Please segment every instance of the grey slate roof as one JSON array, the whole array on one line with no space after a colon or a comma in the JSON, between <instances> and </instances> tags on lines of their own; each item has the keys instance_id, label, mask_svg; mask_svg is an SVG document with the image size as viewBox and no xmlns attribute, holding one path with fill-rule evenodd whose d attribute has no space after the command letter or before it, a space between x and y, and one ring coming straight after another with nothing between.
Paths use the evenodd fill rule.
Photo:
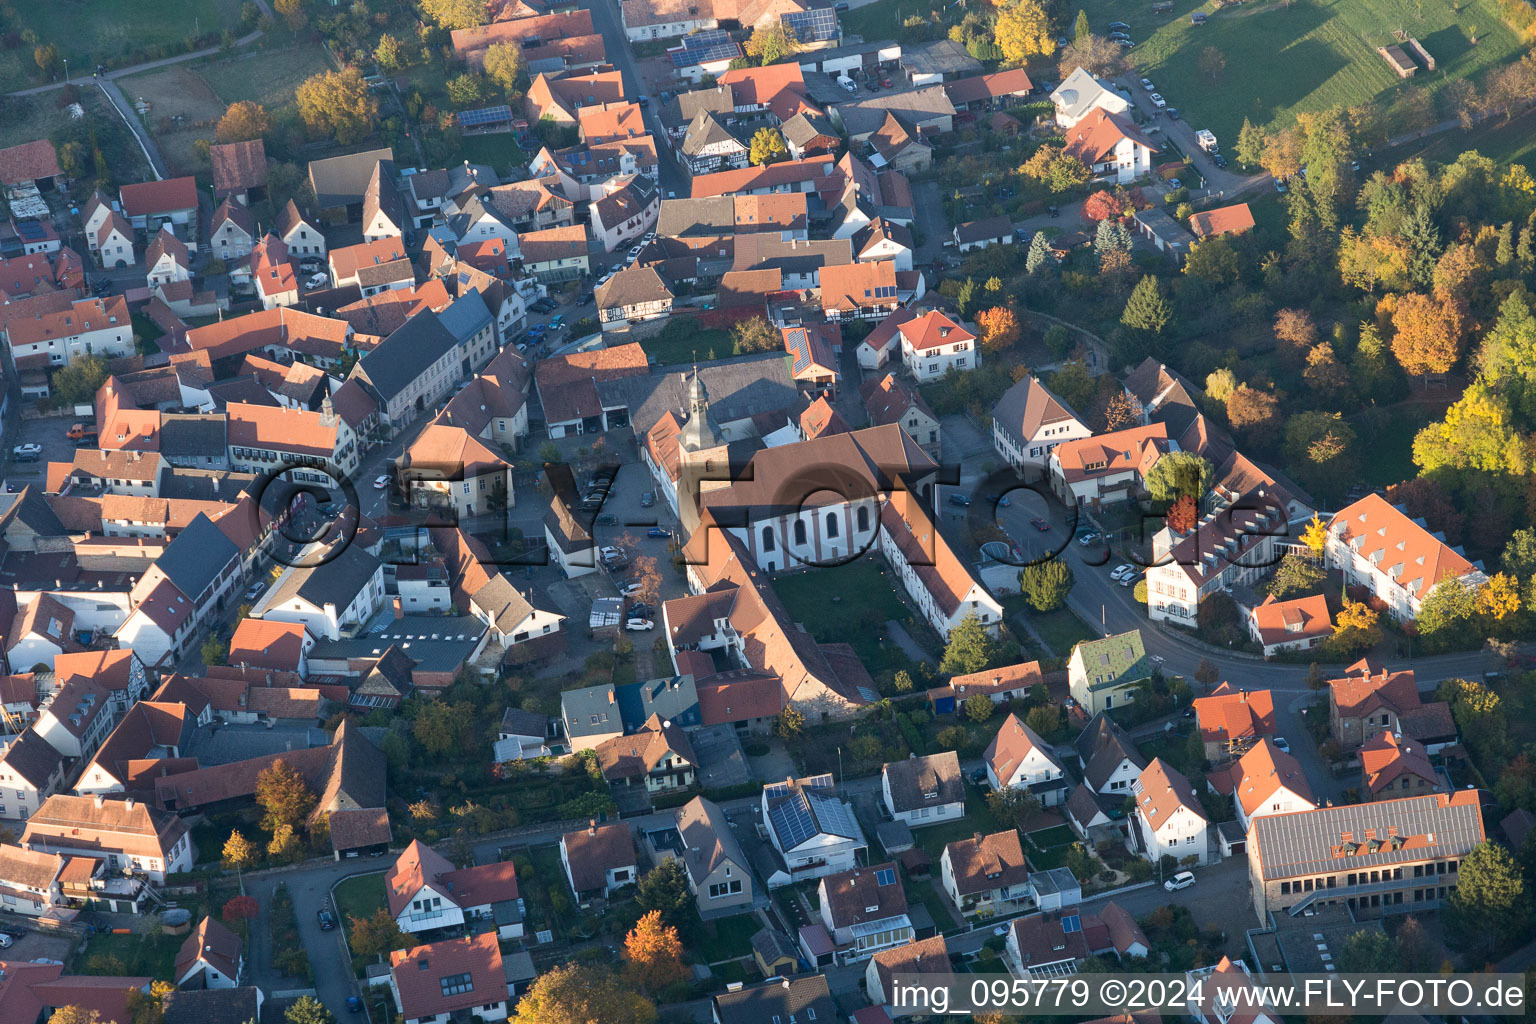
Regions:
<instances>
[{"instance_id":1,"label":"grey slate roof","mask_svg":"<svg viewBox=\"0 0 1536 1024\"><path fill-rule=\"evenodd\" d=\"M473 653L486 629L484 624L472 616L445 616L408 615L387 623L385 631L351 639L317 642L310 655L315 661L345 658L380 658L395 644L409 644L408 655L416 670L426 672L455 671Z\"/></svg>"},{"instance_id":2,"label":"grey slate roof","mask_svg":"<svg viewBox=\"0 0 1536 1024\"><path fill-rule=\"evenodd\" d=\"M243 1024L258 1019L258 990L252 986L230 989L198 989L173 992L167 995L164 1004L163 1024Z\"/></svg>"},{"instance_id":3,"label":"grey slate roof","mask_svg":"<svg viewBox=\"0 0 1536 1024\"><path fill-rule=\"evenodd\" d=\"M952 751L887 763L882 769L890 791L895 811L904 812L927 806L964 802L965 792L957 754ZM938 794L933 800L926 797L929 791Z\"/></svg>"},{"instance_id":4,"label":"grey slate roof","mask_svg":"<svg viewBox=\"0 0 1536 1024\"><path fill-rule=\"evenodd\" d=\"M41 488L28 484L18 492L0 495L0 532L14 520L19 521L39 536L64 536L67 532L50 504L46 501Z\"/></svg>"},{"instance_id":5,"label":"grey slate roof","mask_svg":"<svg viewBox=\"0 0 1536 1024\"><path fill-rule=\"evenodd\" d=\"M821 974L804 974L764 982L713 996L715 1017L722 1024L771 1024L793 1020L800 1022L832 1022L839 1019L839 1010L831 995L826 977Z\"/></svg>"},{"instance_id":6,"label":"grey slate roof","mask_svg":"<svg viewBox=\"0 0 1536 1024\"><path fill-rule=\"evenodd\" d=\"M699 236L733 235L735 231L734 218L734 199L730 197L704 197L696 198L664 199L661 204L656 231L661 238Z\"/></svg>"},{"instance_id":7,"label":"grey slate roof","mask_svg":"<svg viewBox=\"0 0 1536 1024\"><path fill-rule=\"evenodd\" d=\"M63 755L31 728L23 731L0 758L0 763L40 791L47 783L49 779L59 768L64 759Z\"/></svg>"},{"instance_id":8,"label":"grey slate roof","mask_svg":"<svg viewBox=\"0 0 1536 1024\"><path fill-rule=\"evenodd\" d=\"M686 156L696 156L707 147L721 143L731 142L743 150L749 148L747 143L720 123L710 111L700 110L689 125L680 151Z\"/></svg>"},{"instance_id":9,"label":"grey slate roof","mask_svg":"<svg viewBox=\"0 0 1536 1024\"><path fill-rule=\"evenodd\" d=\"M1084 767L1085 780L1096 790L1100 789L1123 760L1129 759L1140 773L1148 764L1129 735L1103 712L1098 712L1075 740L1074 745Z\"/></svg>"},{"instance_id":10,"label":"grey slate roof","mask_svg":"<svg viewBox=\"0 0 1536 1024\"><path fill-rule=\"evenodd\" d=\"M255 474L231 471L184 468L173 468L163 477L160 497L170 499L216 500L230 502L236 502L242 494L254 487L257 478Z\"/></svg>"},{"instance_id":11,"label":"grey slate roof","mask_svg":"<svg viewBox=\"0 0 1536 1024\"><path fill-rule=\"evenodd\" d=\"M270 598L269 605L274 607L298 598L320 608L333 604L339 613L349 606L379 570L381 562L359 545L350 545L337 557L321 565L296 568L284 580Z\"/></svg>"},{"instance_id":12,"label":"grey slate roof","mask_svg":"<svg viewBox=\"0 0 1536 1024\"><path fill-rule=\"evenodd\" d=\"M470 290L463 293L448 306L437 313L439 321L459 342L466 342L493 321L493 316L479 290Z\"/></svg>"},{"instance_id":13,"label":"grey slate roof","mask_svg":"<svg viewBox=\"0 0 1536 1024\"><path fill-rule=\"evenodd\" d=\"M212 584L218 573L240 554L239 549L205 514L199 513L189 524L164 550L156 564L184 596L193 601Z\"/></svg>"},{"instance_id":14,"label":"grey slate roof","mask_svg":"<svg viewBox=\"0 0 1536 1024\"><path fill-rule=\"evenodd\" d=\"M428 368L458 344L457 338L441 321L439 314L429 311L424 311L412 317L360 360L358 366L367 381L379 396L387 402L418 378Z\"/></svg>"},{"instance_id":15,"label":"grey slate roof","mask_svg":"<svg viewBox=\"0 0 1536 1024\"><path fill-rule=\"evenodd\" d=\"M509 707L504 712L500 729L501 733L511 736L531 736L542 738L548 737L549 715Z\"/></svg>"},{"instance_id":16,"label":"grey slate roof","mask_svg":"<svg viewBox=\"0 0 1536 1024\"><path fill-rule=\"evenodd\" d=\"M1486 838L1477 791L1461 791L1454 794L1436 794L1362 804L1340 805L1293 813L1266 815L1253 820L1250 840L1256 844L1263 876L1269 880L1349 870L1370 869L1434 858L1462 857ZM1382 844L1376 852L1347 852L1335 857L1335 850L1343 846L1342 836L1349 832L1353 843L1367 843L1366 831L1371 829ZM1390 839L1392 830L1406 843L1395 847Z\"/></svg>"},{"instance_id":17,"label":"grey slate roof","mask_svg":"<svg viewBox=\"0 0 1536 1024\"><path fill-rule=\"evenodd\" d=\"M223 414L168 414L163 414L159 434L161 454L169 458L187 456L216 456L223 457L227 455L227 416Z\"/></svg>"},{"instance_id":18,"label":"grey slate roof","mask_svg":"<svg viewBox=\"0 0 1536 1024\"><path fill-rule=\"evenodd\" d=\"M797 406L798 393L787 355L781 352L741 357L700 366L698 371L709 397L711 415L717 423L728 423L765 413L789 410ZM632 424L638 436L644 436L669 410L684 418L688 407L686 375L674 369L613 382L625 386Z\"/></svg>"},{"instance_id":19,"label":"grey slate roof","mask_svg":"<svg viewBox=\"0 0 1536 1024\"><path fill-rule=\"evenodd\" d=\"M324 209L362 202L375 168L380 161L394 161L393 151L387 147L313 161L308 166L310 184L315 195L317 208Z\"/></svg>"}]
</instances>

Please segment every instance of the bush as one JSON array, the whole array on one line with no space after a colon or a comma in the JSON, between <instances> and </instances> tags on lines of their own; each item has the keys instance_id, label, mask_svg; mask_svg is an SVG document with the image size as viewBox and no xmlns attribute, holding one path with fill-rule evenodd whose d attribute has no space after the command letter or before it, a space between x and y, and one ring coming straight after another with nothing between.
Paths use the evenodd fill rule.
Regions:
<instances>
[{"instance_id":1,"label":"bush","mask_svg":"<svg viewBox=\"0 0 1536 1024\"><path fill-rule=\"evenodd\" d=\"M751 757L759 757L767 755L770 751L770 747L766 742L759 740L753 740L743 744L744 754Z\"/></svg>"}]
</instances>

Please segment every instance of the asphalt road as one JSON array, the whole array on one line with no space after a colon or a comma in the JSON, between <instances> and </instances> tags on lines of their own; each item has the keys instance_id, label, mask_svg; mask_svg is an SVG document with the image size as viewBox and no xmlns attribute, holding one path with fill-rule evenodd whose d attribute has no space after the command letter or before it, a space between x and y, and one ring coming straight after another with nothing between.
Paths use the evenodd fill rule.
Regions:
<instances>
[{"instance_id":1,"label":"asphalt road","mask_svg":"<svg viewBox=\"0 0 1536 1024\"><path fill-rule=\"evenodd\" d=\"M633 99L645 95L645 87L623 29L616 0L596 0L589 6L594 25L604 39L606 55L609 61L623 76L626 96ZM674 192L678 196L688 196L688 179L677 166L665 141L666 133L658 114L660 97L652 96L643 116L657 142L659 184L664 198Z\"/></svg>"}]
</instances>

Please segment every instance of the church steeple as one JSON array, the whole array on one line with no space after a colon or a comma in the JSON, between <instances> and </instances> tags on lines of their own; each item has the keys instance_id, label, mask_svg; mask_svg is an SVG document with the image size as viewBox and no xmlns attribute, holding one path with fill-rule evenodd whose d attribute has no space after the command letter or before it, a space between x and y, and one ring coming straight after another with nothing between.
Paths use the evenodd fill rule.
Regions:
<instances>
[{"instance_id":1,"label":"church steeple","mask_svg":"<svg viewBox=\"0 0 1536 1024\"><path fill-rule=\"evenodd\" d=\"M718 430L715 426L710 415L707 389L699 376L696 363L688 387L688 419L680 435L680 446L686 451L696 451L717 447L722 443Z\"/></svg>"}]
</instances>

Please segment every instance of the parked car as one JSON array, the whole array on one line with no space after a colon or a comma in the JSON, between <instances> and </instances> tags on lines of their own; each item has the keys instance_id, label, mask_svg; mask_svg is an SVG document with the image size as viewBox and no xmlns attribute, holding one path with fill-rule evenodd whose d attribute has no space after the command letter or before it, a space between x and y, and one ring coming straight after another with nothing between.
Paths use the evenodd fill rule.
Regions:
<instances>
[{"instance_id":1,"label":"parked car","mask_svg":"<svg viewBox=\"0 0 1536 1024\"><path fill-rule=\"evenodd\" d=\"M102 277L95 280L92 285L92 289L93 293L99 296L111 291L112 287L112 281L108 278Z\"/></svg>"},{"instance_id":2,"label":"parked car","mask_svg":"<svg viewBox=\"0 0 1536 1024\"><path fill-rule=\"evenodd\" d=\"M1167 104L1164 98L1158 93L1154 92L1149 97L1154 106L1160 109L1165 108Z\"/></svg>"},{"instance_id":3,"label":"parked car","mask_svg":"<svg viewBox=\"0 0 1536 1024\"><path fill-rule=\"evenodd\" d=\"M627 597L632 596L637 593L643 588L643 584L637 580L627 580L618 587L621 596Z\"/></svg>"},{"instance_id":4,"label":"parked car","mask_svg":"<svg viewBox=\"0 0 1536 1024\"><path fill-rule=\"evenodd\" d=\"M1084 533L1079 536L1079 543L1083 546L1088 546L1094 543L1099 537L1098 533L1090 531Z\"/></svg>"},{"instance_id":5,"label":"parked car","mask_svg":"<svg viewBox=\"0 0 1536 1024\"><path fill-rule=\"evenodd\" d=\"M1156 88L1153 82L1147 78L1141 78L1140 83L1144 90L1150 93L1156 91Z\"/></svg>"},{"instance_id":6,"label":"parked car","mask_svg":"<svg viewBox=\"0 0 1536 1024\"><path fill-rule=\"evenodd\" d=\"M1179 189L1182 185L1181 179L1175 177L1167 179L1166 184L1171 189Z\"/></svg>"},{"instance_id":7,"label":"parked car","mask_svg":"<svg viewBox=\"0 0 1536 1024\"><path fill-rule=\"evenodd\" d=\"M1128 587L1133 585L1141 579L1143 573L1137 571L1133 571L1121 577L1120 584L1123 587Z\"/></svg>"},{"instance_id":8,"label":"parked car","mask_svg":"<svg viewBox=\"0 0 1536 1024\"><path fill-rule=\"evenodd\" d=\"M1011 507L1011 500L1006 494L990 493L986 496L988 500L999 507Z\"/></svg>"},{"instance_id":9,"label":"parked car","mask_svg":"<svg viewBox=\"0 0 1536 1024\"><path fill-rule=\"evenodd\" d=\"M1127 564L1121 564L1111 571L1110 578L1117 582L1125 576L1134 572L1133 566Z\"/></svg>"},{"instance_id":10,"label":"parked car","mask_svg":"<svg viewBox=\"0 0 1536 1024\"><path fill-rule=\"evenodd\" d=\"M628 618L652 618L654 610L650 605L644 603L636 602L630 606Z\"/></svg>"},{"instance_id":11,"label":"parked car","mask_svg":"<svg viewBox=\"0 0 1536 1024\"><path fill-rule=\"evenodd\" d=\"M1049 521L1039 517L1031 519L1031 523L1039 532L1048 532L1051 527Z\"/></svg>"},{"instance_id":12,"label":"parked car","mask_svg":"<svg viewBox=\"0 0 1536 1024\"><path fill-rule=\"evenodd\" d=\"M352 1013L360 1013L362 1010L362 1004L360 1000L357 996L348 996L346 1002L348 1011Z\"/></svg>"},{"instance_id":13,"label":"parked car","mask_svg":"<svg viewBox=\"0 0 1536 1024\"><path fill-rule=\"evenodd\" d=\"M1212 157L1213 162L1217 168L1224 169L1228 166L1228 162L1225 157L1219 154L1217 154Z\"/></svg>"},{"instance_id":14,"label":"parked car","mask_svg":"<svg viewBox=\"0 0 1536 1024\"><path fill-rule=\"evenodd\" d=\"M13 448L13 456L17 462L34 462L39 460L43 450L41 445L34 443L24 443Z\"/></svg>"},{"instance_id":15,"label":"parked car","mask_svg":"<svg viewBox=\"0 0 1536 1024\"><path fill-rule=\"evenodd\" d=\"M320 930L325 931L335 930L336 926L336 919L330 910L326 909L319 909L317 914Z\"/></svg>"},{"instance_id":16,"label":"parked car","mask_svg":"<svg viewBox=\"0 0 1536 1024\"><path fill-rule=\"evenodd\" d=\"M375 478L373 485L375 489L382 490L387 488L390 482L390 478L388 474L381 474Z\"/></svg>"},{"instance_id":17,"label":"parked car","mask_svg":"<svg viewBox=\"0 0 1536 1024\"><path fill-rule=\"evenodd\" d=\"M1107 27L1110 32L1128 32L1130 28L1129 24L1119 21L1109 22Z\"/></svg>"},{"instance_id":18,"label":"parked car","mask_svg":"<svg viewBox=\"0 0 1536 1024\"><path fill-rule=\"evenodd\" d=\"M548 330L558 330L564 327L564 319L563 315L555 315L548 323Z\"/></svg>"},{"instance_id":19,"label":"parked car","mask_svg":"<svg viewBox=\"0 0 1536 1024\"><path fill-rule=\"evenodd\" d=\"M644 95L639 95L636 101L638 106L639 106L643 109L648 108L649 104L648 96Z\"/></svg>"},{"instance_id":20,"label":"parked car","mask_svg":"<svg viewBox=\"0 0 1536 1024\"><path fill-rule=\"evenodd\" d=\"M837 13L847 13L850 9L850 5L846 2L839 2L834 5L834 11Z\"/></svg>"},{"instance_id":21,"label":"parked car","mask_svg":"<svg viewBox=\"0 0 1536 1024\"><path fill-rule=\"evenodd\" d=\"M306 288L312 290L326 287L330 281L328 275L323 272L314 274L306 282Z\"/></svg>"},{"instance_id":22,"label":"parked car","mask_svg":"<svg viewBox=\"0 0 1536 1024\"><path fill-rule=\"evenodd\" d=\"M1276 736L1271 739L1275 747L1282 752L1289 753L1290 749L1288 741L1283 736Z\"/></svg>"},{"instance_id":23,"label":"parked car","mask_svg":"<svg viewBox=\"0 0 1536 1024\"><path fill-rule=\"evenodd\" d=\"M1274 184L1275 190L1279 193L1284 194L1287 190L1287 185L1282 179L1275 179Z\"/></svg>"},{"instance_id":24,"label":"parked car","mask_svg":"<svg viewBox=\"0 0 1536 1024\"><path fill-rule=\"evenodd\" d=\"M1181 115L1177 108L1169 107L1165 110L1166 115L1172 120L1179 120Z\"/></svg>"},{"instance_id":25,"label":"parked car","mask_svg":"<svg viewBox=\"0 0 1536 1024\"><path fill-rule=\"evenodd\" d=\"M1195 884L1196 879L1193 873L1188 871L1181 871L1165 882L1164 887L1166 891L1172 892L1187 888Z\"/></svg>"},{"instance_id":26,"label":"parked car","mask_svg":"<svg viewBox=\"0 0 1536 1024\"><path fill-rule=\"evenodd\" d=\"M245 599L248 601L253 601L259 598L267 589L267 583L264 581L257 581L248 588L245 593Z\"/></svg>"},{"instance_id":27,"label":"parked car","mask_svg":"<svg viewBox=\"0 0 1536 1024\"><path fill-rule=\"evenodd\" d=\"M657 526L653 526L648 529L647 536L651 538L671 538L673 535L669 529Z\"/></svg>"},{"instance_id":28,"label":"parked car","mask_svg":"<svg viewBox=\"0 0 1536 1024\"><path fill-rule=\"evenodd\" d=\"M323 265L321 261L315 257L307 257L300 260L298 266L301 271L307 273L314 273L320 271Z\"/></svg>"},{"instance_id":29,"label":"parked car","mask_svg":"<svg viewBox=\"0 0 1536 1024\"><path fill-rule=\"evenodd\" d=\"M636 245L629 250L627 257L628 262L633 262L639 255L643 249L643 245Z\"/></svg>"},{"instance_id":30,"label":"parked car","mask_svg":"<svg viewBox=\"0 0 1536 1024\"><path fill-rule=\"evenodd\" d=\"M0 933L0 948L10 948L13 944L13 938L8 934Z\"/></svg>"},{"instance_id":31,"label":"parked car","mask_svg":"<svg viewBox=\"0 0 1536 1024\"><path fill-rule=\"evenodd\" d=\"M1109 38L1113 41L1118 42L1127 41L1131 38L1128 33L1121 31L1110 33Z\"/></svg>"},{"instance_id":32,"label":"parked car","mask_svg":"<svg viewBox=\"0 0 1536 1024\"><path fill-rule=\"evenodd\" d=\"M610 513L604 513L597 516L595 522L596 525L617 525L618 521L617 517Z\"/></svg>"},{"instance_id":33,"label":"parked car","mask_svg":"<svg viewBox=\"0 0 1536 1024\"><path fill-rule=\"evenodd\" d=\"M646 508L653 507L655 503L655 496L654 492L648 491L642 494L640 501L641 507Z\"/></svg>"},{"instance_id":34,"label":"parked car","mask_svg":"<svg viewBox=\"0 0 1536 1024\"><path fill-rule=\"evenodd\" d=\"M626 623L626 629L632 631L646 631L654 629L654 621L649 619L645 619L629 618Z\"/></svg>"},{"instance_id":35,"label":"parked car","mask_svg":"<svg viewBox=\"0 0 1536 1024\"><path fill-rule=\"evenodd\" d=\"M948 499L950 505L964 508L969 506L973 503L967 495L956 493L950 495Z\"/></svg>"},{"instance_id":36,"label":"parked car","mask_svg":"<svg viewBox=\"0 0 1536 1024\"><path fill-rule=\"evenodd\" d=\"M604 558L612 558L625 557L624 551L617 547L609 545L600 547L600 555Z\"/></svg>"},{"instance_id":37,"label":"parked car","mask_svg":"<svg viewBox=\"0 0 1536 1024\"><path fill-rule=\"evenodd\" d=\"M1133 48L1135 44L1133 40L1126 38L1122 38L1118 39L1112 40L1123 49L1128 49Z\"/></svg>"}]
</instances>

